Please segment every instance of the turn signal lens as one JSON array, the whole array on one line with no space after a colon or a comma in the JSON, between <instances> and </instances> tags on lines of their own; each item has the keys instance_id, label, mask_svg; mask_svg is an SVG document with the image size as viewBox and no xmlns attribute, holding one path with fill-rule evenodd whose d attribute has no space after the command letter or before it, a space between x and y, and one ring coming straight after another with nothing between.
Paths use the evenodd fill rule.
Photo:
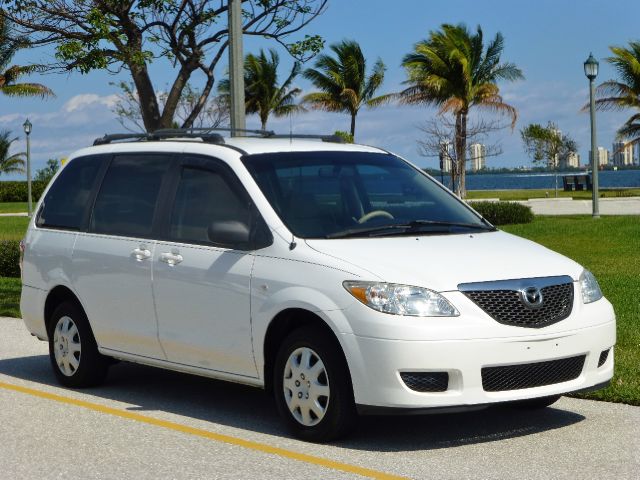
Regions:
<instances>
[{"instance_id":1,"label":"turn signal lens","mask_svg":"<svg viewBox=\"0 0 640 480\"><path fill-rule=\"evenodd\" d=\"M583 303L588 304L596 301L603 297L603 295L601 291L598 283L594 275L588 270L584 270L579 279L583 302Z\"/></svg>"}]
</instances>

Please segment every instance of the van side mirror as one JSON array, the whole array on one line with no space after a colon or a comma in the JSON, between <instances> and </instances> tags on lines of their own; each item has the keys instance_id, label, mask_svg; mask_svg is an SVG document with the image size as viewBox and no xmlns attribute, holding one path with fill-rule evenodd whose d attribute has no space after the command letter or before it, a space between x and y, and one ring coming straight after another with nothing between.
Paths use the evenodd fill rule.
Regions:
<instances>
[{"instance_id":1,"label":"van side mirror","mask_svg":"<svg viewBox=\"0 0 640 480\"><path fill-rule=\"evenodd\" d=\"M245 223L238 221L213 221L208 228L208 239L214 243L235 248L241 246L245 246L249 243L250 237L250 227Z\"/></svg>"}]
</instances>

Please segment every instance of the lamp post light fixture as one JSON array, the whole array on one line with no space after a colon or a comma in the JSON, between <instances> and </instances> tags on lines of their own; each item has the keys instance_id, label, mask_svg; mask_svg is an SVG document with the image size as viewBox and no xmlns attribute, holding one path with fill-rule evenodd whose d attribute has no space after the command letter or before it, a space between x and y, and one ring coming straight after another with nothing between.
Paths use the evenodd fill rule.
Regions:
<instances>
[{"instance_id":1,"label":"lamp post light fixture","mask_svg":"<svg viewBox=\"0 0 640 480\"><path fill-rule=\"evenodd\" d=\"M584 63L584 72L590 83L590 111L591 133L591 163L593 179L592 180L592 214L593 218L599 218L599 202L598 175L599 163L596 142L595 109L595 92L594 81L598 74L599 62L590 54L588 58Z\"/></svg>"},{"instance_id":2,"label":"lamp post light fixture","mask_svg":"<svg viewBox=\"0 0 640 480\"><path fill-rule=\"evenodd\" d=\"M31 217L32 215L32 190L31 169L30 146L30 134L32 130L32 125L28 118L27 118L23 125L24 131L26 135L26 140L27 150L26 154L27 160L26 171L27 169L27 177L28 199L28 216Z\"/></svg>"}]
</instances>

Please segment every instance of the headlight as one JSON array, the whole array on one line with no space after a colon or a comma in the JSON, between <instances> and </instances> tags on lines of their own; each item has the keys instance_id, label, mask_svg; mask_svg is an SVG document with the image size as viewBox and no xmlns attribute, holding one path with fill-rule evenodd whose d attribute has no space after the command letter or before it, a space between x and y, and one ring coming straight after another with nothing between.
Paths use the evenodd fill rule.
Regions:
<instances>
[{"instance_id":1,"label":"headlight","mask_svg":"<svg viewBox=\"0 0 640 480\"><path fill-rule=\"evenodd\" d=\"M594 275L588 270L584 270L580 277L580 286L582 295L583 303L588 304L596 301L603 297L603 295L601 291L598 283Z\"/></svg>"},{"instance_id":2,"label":"headlight","mask_svg":"<svg viewBox=\"0 0 640 480\"><path fill-rule=\"evenodd\" d=\"M439 293L420 287L395 284L372 282L344 281L343 285L348 292L361 302L371 308L378 311L391 314L412 316L445 317L458 316L460 312Z\"/></svg>"}]
</instances>

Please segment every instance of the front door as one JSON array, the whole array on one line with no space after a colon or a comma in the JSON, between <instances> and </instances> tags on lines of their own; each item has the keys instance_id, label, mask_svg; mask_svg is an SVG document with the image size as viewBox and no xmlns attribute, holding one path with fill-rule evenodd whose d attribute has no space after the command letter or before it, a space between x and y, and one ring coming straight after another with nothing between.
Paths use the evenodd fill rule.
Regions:
<instances>
[{"instance_id":1,"label":"front door","mask_svg":"<svg viewBox=\"0 0 640 480\"><path fill-rule=\"evenodd\" d=\"M170 362L252 377L257 376L252 350L250 312L250 280L254 256L247 252L218 246L209 239L209 228L213 221L228 220L246 221L249 214L248 198L234 175L223 165L210 157L185 157L176 173L173 201L168 203L166 210L165 240L157 241L153 261L153 288L161 343Z\"/></svg>"}]
</instances>

